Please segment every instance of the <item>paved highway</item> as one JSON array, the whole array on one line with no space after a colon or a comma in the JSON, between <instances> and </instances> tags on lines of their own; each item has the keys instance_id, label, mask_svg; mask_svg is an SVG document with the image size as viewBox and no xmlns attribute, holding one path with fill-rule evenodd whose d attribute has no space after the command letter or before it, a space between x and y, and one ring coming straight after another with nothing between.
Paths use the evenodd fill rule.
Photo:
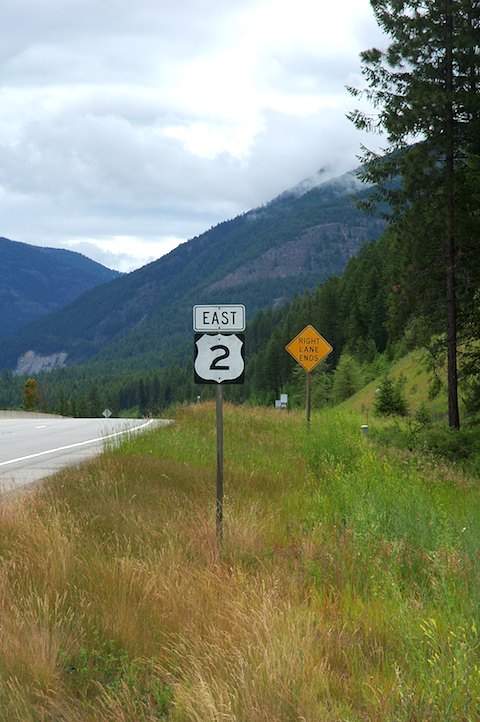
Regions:
<instances>
[{"instance_id":1,"label":"paved highway","mask_svg":"<svg viewBox=\"0 0 480 722\"><path fill-rule=\"evenodd\" d=\"M102 453L106 443L115 443L128 433L135 433L150 429L155 425L169 423L156 420L103 419L93 418L84 419L42 417L38 415L31 417L26 414L13 418L0 417L0 490L13 490L44 478L67 466L73 466Z\"/></svg>"}]
</instances>

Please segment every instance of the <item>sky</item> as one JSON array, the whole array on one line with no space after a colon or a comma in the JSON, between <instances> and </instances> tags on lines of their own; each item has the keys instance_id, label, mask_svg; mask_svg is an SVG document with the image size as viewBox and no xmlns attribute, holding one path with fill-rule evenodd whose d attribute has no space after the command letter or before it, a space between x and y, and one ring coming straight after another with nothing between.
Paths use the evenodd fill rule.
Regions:
<instances>
[{"instance_id":1,"label":"sky","mask_svg":"<svg viewBox=\"0 0 480 722\"><path fill-rule=\"evenodd\" d=\"M37 245L76 250L111 268L128 272L164 255L178 245L222 221L259 206L324 168L324 179L356 168L362 142L375 148L375 136L364 137L345 116L359 104L346 90L346 85L362 86L360 51L384 44L367 0L147 0L2 0L0 35L0 236Z\"/></svg>"}]
</instances>

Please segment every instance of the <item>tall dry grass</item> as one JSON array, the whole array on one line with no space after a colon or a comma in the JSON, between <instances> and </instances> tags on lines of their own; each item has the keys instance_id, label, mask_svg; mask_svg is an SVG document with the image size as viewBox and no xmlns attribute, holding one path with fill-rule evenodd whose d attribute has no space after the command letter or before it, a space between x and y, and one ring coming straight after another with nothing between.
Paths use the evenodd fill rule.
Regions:
<instances>
[{"instance_id":1,"label":"tall dry grass","mask_svg":"<svg viewBox=\"0 0 480 722\"><path fill-rule=\"evenodd\" d=\"M221 560L215 550L215 425L213 404L203 404L179 410L175 425L135 439L81 469L60 474L29 497L0 500L0 721L128 722L132 721L363 722L430 720L480 720L478 613L479 555L477 488L434 479L434 468L426 474L417 458L388 460L361 437L356 419L332 413L314 417L310 434L305 436L303 415L225 407L225 526Z\"/></svg>"}]
</instances>

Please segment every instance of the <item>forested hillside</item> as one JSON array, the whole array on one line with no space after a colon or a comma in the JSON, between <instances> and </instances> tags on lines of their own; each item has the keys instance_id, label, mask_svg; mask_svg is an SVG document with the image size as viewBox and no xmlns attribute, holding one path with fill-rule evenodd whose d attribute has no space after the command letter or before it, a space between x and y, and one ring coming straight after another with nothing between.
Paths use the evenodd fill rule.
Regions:
<instances>
[{"instance_id":1,"label":"forested hillside","mask_svg":"<svg viewBox=\"0 0 480 722\"><path fill-rule=\"evenodd\" d=\"M108 282L120 274L76 252L60 249L33 246L25 243L16 242L0 237L0 316L2 320L0 327L0 341L7 338L36 319L68 304L86 291L100 284Z\"/></svg>"},{"instance_id":2,"label":"forested hillside","mask_svg":"<svg viewBox=\"0 0 480 722\"><path fill-rule=\"evenodd\" d=\"M310 291L276 308L263 309L247 322L246 343L246 381L244 385L225 388L225 397L230 400L271 405L281 392L288 392L292 405L304 403L305 374L285 350L285 345L309 322L334 346L334 352L314 372L314 391L316 402L324 405L340 401L376 375L387 370L389 363L413 348L422 347L428 349L424 357L430 359L431 393L437 393L441 375L435 373L445 366L445 335L443 331L446 311L442 283L435 273L427 273L431 258L415 256L415 241L390 227L379 240L367 243L358 255L350 260L342 276L333 276ZM172 403L213 396L213 387L194 385L192 361L160 369L115 370L106 362L62 369L37 376L40 405L60 413L98 416L107 406L116 414L132 409L141 414L160 413ZM459 316L462 347L459 362L462 399L472 416L480 410L480 376L478 372L478 305L472 304L472 285L466 281L459 285ZM0 404L6 406L20 405L25 381L4 370L0 386ZM338 382L343 372L349 379L343 388ZM193 350L193 332L188 337ZM465 268L471 268L465 259Z\"/></svg>"},{"instance_id":3,"label":"forested hillside","mask_svg":"<svg viewBox=\"0 0 480 722\"><path fill-rule=\"evenodd\" d=\"M351 259L341 277L332 277L310 291L275 309L262 310L248 322L246 336L247 351L246 384L225 389L226 398L239 402L246 401L271 405L281 392L289 392L291 403L303 405L305 374L285 350L285 345L308 323L312 323L334 347L334 352L315 370L315 397L321 405L341 400L334 387L339 359L350 359L356 371L356 384L367 383L376 373L387 368L389 362L414 347L428 346L433 360L437 358L439 366L444 363L444 353L442 289L434 275L427 277L422 263L413 266L409 244L404 237L389 230L378 240L365 245L357 257ZM132 408L141 414L160 413L174 402L192 401L213 395L213 387L194 385L192 361L159 369L115 370L105 363L66 368L37 376L40 405L57 412L78 415L99 415L108 406L116 415ZM0 383L0 405L15 406L21 403L24 379L4 370ZM477 375L467 373L475 357L466 353L466 345L461 368L465 398L474 412L479 404ZM470 288L467 284L461 297L467 303ZM469 317L465 316L465 337L469 331ZM190 344L193 349L193 333L190 331ZM355 386L346 386L353 393Z\"/></svg>"}]
</instances>

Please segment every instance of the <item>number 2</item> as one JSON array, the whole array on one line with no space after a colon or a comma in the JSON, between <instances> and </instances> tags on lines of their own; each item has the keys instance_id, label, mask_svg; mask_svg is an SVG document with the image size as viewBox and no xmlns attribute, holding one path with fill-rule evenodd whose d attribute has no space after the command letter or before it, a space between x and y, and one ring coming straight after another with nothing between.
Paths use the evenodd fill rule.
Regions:
<instances>
[{"instance_id":1,"label":"number 2","mask_svg":"<svg viewBox=\"0 0 480 722\"><path fill-rule=\"evenodd\" d=\"M219 350L222 350L224 353L215 357L210 366L210 370L228 370L231 368L227 365L219 365L219 362L229 357L230 355L230 349L223 345L216 345L210 348L212 352Z\"/></svg>"}]
</instances>

